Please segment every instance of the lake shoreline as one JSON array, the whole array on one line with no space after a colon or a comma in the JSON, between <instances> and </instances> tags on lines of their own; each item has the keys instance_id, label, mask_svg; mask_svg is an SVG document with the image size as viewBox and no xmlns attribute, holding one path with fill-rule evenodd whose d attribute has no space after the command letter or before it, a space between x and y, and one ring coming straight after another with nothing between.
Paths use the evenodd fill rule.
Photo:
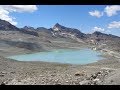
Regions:
<instances>
[{"instance_id":1,"label":"lake shoreline","mask_svg":"<svg viewBox=\"0 0 120 90\"><path fill-rule=\"evenodd\" d=\"M111 56L107 55L102 55L104 56L108 59L100 60L98 62L82 65L64 64L48 62L36 61L26 61L28 62L22 61L18 61L10 59L7 59L3 57L0 57L0 79L0 83L4 83L7 85L97 85L112 84L115 82L106 81L106 78L109 78L109 74L116 72L120 67L120 62L115 58ZM100 75L99 75L95 73L100 73Z\"/></svg>"},{"instance_id":2,"label":"lake shoreline","mask_svg":"<svg viewBox=\"0 0 120 90\"><path fill-rule=\"evenodd\" d=\"M98 62L96 61L103 59L102 54L100 53L87 48L75 49L71 48L73 49L55 49L43 52L39 52L30 54L16 55L7 57L7 58L14 59L20 61L40 61L47 62L51 62L55 63L54 62L62 64L66 63L67 64L73 64L77 65L84 64L84 65L88 63ZM73 56L75 57L70 57Z\"/></svg>"}]
</instances>

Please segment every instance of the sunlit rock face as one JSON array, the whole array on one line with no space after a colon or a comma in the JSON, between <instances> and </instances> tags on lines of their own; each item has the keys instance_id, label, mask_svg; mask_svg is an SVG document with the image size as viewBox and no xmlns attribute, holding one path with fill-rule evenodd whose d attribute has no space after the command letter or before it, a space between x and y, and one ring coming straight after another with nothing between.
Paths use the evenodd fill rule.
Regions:
<instances>
[{"instance_id":1,"label":"sunlit rock face","mask_svg":"<svg viewBox=\"0 0 120 90\"><path fill-rule=\"evenodd\" d=\"M59 31L63 29L64 29L64 27L57 23L53 26L52 30L53 28L53 31Z\"/></svg>"},{"instance_id":2,"label":"sunlit rock face","mask_svg":"<svg viewBox=\"0 0 120 90\"><path fill-rule=\"evenodd\" d=\"M55 31L59 31L60 29L56 26L54 26L53 29Z\"/></svg>"},{"instance_id":3,"label":"sunlit rock face","mask_svg":"<svg viewBox=\"0 0 120 90\"><path fill-rule=\"evenodd\" d=\"M52 30L53 32L54 37L55 36L59 36L62 37L69 38L73 39L77 41L83 41L80 39L84 38L85 34L84 34L77 29L71 28L66 27L61 25L57 23L53 26Z\"/></svg>"}]
</instances>

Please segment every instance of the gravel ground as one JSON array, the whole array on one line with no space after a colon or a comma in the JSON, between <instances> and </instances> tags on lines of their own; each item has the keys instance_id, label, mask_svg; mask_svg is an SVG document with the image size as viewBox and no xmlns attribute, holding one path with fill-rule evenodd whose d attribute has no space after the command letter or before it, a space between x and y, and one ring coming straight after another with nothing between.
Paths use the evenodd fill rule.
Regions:
<instances>
[{"instance_id":1,"label":"gravel ground","mask_svg":"<svg viewBox=\"0 0 120 90\"><path fill-rule=\"evenodd\" d=\"M99 62L94 63L85 65L79 65L61 64L57 63L39 62L29 62L17 61L10 59L5 59L4 57L0 57L0 82L1 84L12 85L95 85L114 84L120 84L119 80L120 72L119 67L120 69L120 63L116 60L114 58L114 63L112 58L112 60L102 60Z\"/></svg>"}]
</instances>

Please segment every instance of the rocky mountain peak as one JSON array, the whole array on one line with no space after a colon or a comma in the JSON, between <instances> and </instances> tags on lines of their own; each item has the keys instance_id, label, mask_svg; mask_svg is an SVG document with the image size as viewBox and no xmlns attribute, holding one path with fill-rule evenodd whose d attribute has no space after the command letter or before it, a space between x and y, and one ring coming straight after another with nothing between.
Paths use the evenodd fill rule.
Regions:
<instances>
[{"instance_id":1,"label":"rocky mountain peak","mask_svg":"<svg viewBox=\"0 0 120 90\"><path fill-rule=\"evenodd\" d=\"M58 27L62 25L58 24L60 23L56 23L54 26Z\"/></svg>"},{"instance_id":2,"label":"rocky mountain peak","mask_svg":"<svg viewBox=\"0 0 120 90\"><path fill-rule=\"evenodd\" d=\"M55 31L59 31L64 28L63 27L63 26L58 23L56 23L53 27L52 29Z\"/></svg>"},{"instance_id":3,"label":"rocky mountain peak","mask_svg":"<svg viewBox=\"0 0 120 90\"><path fill-rule=\"evenodd\" d=\"M54 35L59 36L73 38L83 38L84 36L84 35L80 30L73 28L66 27L61 25L58 23L56 23L53 27L52 29L54 34Z\"/></svg>"}]
</instances>

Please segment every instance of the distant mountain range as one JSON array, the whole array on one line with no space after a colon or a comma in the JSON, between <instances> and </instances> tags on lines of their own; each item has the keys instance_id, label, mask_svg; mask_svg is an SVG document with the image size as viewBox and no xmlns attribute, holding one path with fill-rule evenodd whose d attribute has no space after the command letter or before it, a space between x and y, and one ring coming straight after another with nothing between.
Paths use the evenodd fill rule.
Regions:
<instances>
[{"instance_id":1,"label":"distant mountain range","mask_svg":"<svg viewBox=\"0 0 120 90\"><path fill-rule=\"evenodd\" d=\"M78 38L82 38L80 39L84 38L88 38L89 36L89 39L91 35L91 37L98 36L104 36L105 39L105 36L111 38L109 37L115 38L119 38L119 37L114 35L101 33L102 32L95 31L94 33L90 34L85 34L80 31L80 30L72 28L70 28L63 26L58 23L57 23L53 26L54 27L49 29L42 27L35 28L30 26L26 26L22 28L19 28L4 20L1 20L0 18L0 30L5 31L23 31L23 33L30 34L35 33L37 30L44 31L46 32L47 30L49 32L50 30L52 34L53 32L55 37L56 34L56 36L69 37L74 37L74 36ZM32 34L36 36L37 36L37 32L36 34ZM31 30L31 33L30 32Z\"/></svg>"},{"instance_id":2,"label":"distant mountain range","mask_svg":"<svg viewBox=\"0 0 120 90\"><path fill-rule=\"evenodd\" d=\"M43 36L48 39L53 38L54 38L54 39L59 37L62 38L69 38L79 42L82 42L87 43L91 45L95 45L100 48L102 47L102 49L104 45L105 46L108 48L111 47L113 48L112 49L120 51L119 50L119 48L118 50L120 44L120 37L114 35L102 33L97 31L93 32L95 33L90 34L86 34L81 32L80 30L76 29L63 26L58 23L56 23L53 27L49 29L42 27L35 28L30 26L26 26L22 28L19 28L15 26L4 20L0 20L0 31L8 31L6 32L10 31L13 32L17 31L18 34L18 32L25 35L31 35L35 37L37 37L44 38L41 36ZM115 47L112 47L113 45Z\"/></svg>"}]
</instances>

